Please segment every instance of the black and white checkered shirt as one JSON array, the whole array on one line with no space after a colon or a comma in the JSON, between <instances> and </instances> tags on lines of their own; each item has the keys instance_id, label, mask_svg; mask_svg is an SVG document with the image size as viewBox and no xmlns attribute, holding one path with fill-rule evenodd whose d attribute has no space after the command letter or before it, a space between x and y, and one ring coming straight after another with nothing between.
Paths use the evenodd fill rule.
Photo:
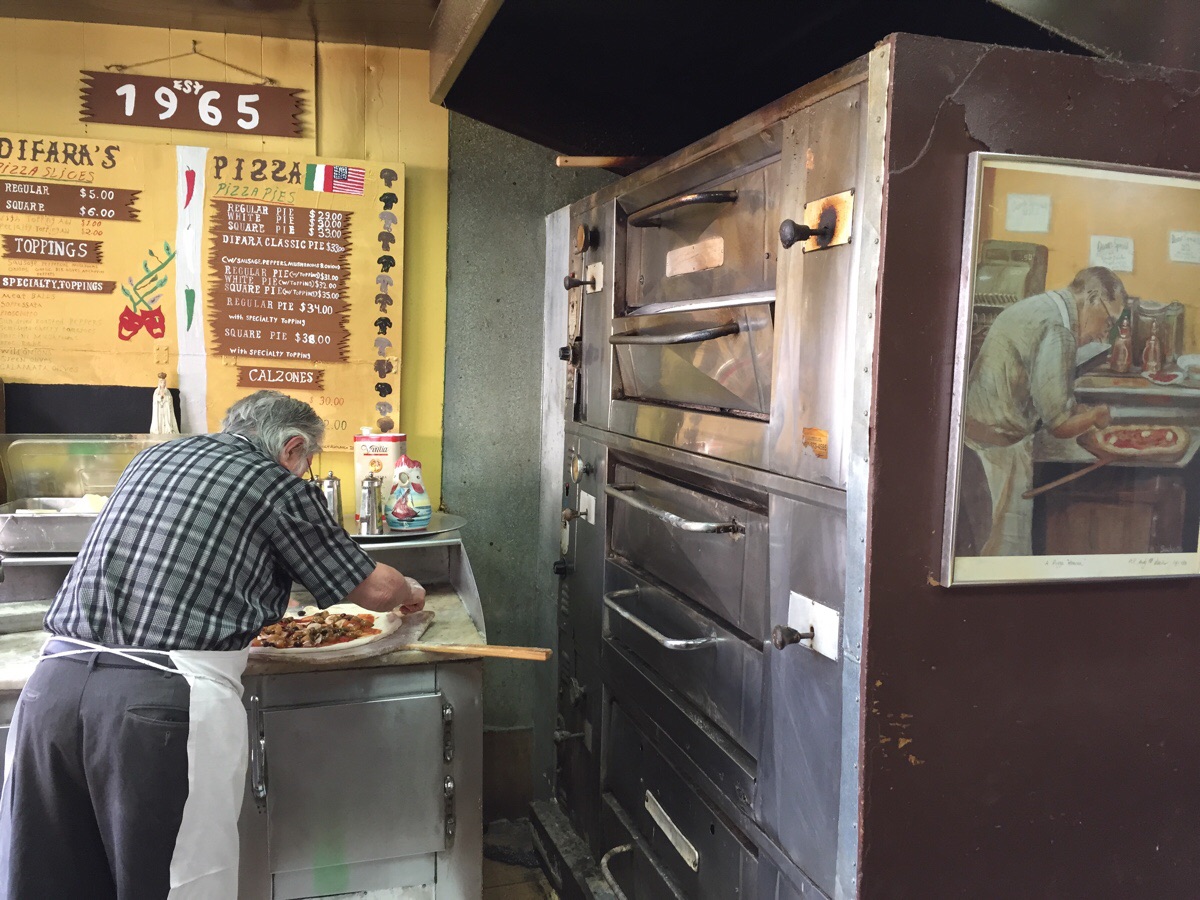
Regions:
<instances>
[{"instance_id":1,"label":"black and white checkered shirt","mask_svg":"<svg viewBox=\"0 0 1200 900\"><path fill-rule=\"evenodd\" d=\"M45 628L52 633L106 644L168 650L233 650L245 648L263 625L278 621L285 613L292 581L302 584L322 607L339 602L371 573L375 564L332 519L318 486L294 476L248 439L228 434L209 434L173 440L145 450L130 463L91 530L80 553L46 615Z\"/></svg>"}]
</instances>

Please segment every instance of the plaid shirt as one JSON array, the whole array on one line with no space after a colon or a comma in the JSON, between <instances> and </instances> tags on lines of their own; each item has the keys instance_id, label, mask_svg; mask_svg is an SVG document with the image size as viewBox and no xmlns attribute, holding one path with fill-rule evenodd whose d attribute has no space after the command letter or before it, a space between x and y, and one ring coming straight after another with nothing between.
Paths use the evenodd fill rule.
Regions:
<instances>
[{"instance_id":1,"label":"plaid shirt","mask_svg":"<svg viewBox=\"0 0 1200 900\"><path fill-rule=\"evenodd\" d=\"M293 580L308 589L322 608L340 601L372 572L374 563L331 518L318 487L291 474L249 439L224 433L176 439L143 451L129 465L90 532L81 551L46 615L45 628L52 633L105 644L167 650L238 650L246 647L262 627L283 618Z\"/></svg>"}]
</instances>

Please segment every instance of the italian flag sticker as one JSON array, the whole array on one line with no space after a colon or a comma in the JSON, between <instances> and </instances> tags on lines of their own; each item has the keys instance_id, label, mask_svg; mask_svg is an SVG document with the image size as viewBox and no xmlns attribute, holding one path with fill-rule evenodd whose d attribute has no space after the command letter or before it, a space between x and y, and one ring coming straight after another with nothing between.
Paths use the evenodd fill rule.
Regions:
<instances>
[{"instance_id":1,"label":"italian flag sticker","mask_svg":"<svg viewBox=\"0 0 1200 900\"><path fill-rule=\"evenodd\" d=\"M308 164L306 168L305 189L317 192L362 195L364 190L365 169L339 165L317 164Z\"/></svg>"}]
</instances>

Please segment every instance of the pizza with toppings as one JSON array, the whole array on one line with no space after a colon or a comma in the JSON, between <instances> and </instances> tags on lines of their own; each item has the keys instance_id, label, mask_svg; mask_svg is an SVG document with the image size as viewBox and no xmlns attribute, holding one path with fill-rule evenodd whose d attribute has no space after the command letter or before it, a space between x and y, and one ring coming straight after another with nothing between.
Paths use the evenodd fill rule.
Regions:
<instances>
[{"instance_id":1,"label":"pizza with toppings","mask_svg":"<svg viewBox=\"0 0 1200 900\"><path fill-rule=\"evenodd\" d=\"M401 625L401 617L390 614L376 615L347 604L343 604L310 614L286 617L279 622L265 626L251 643L251 652L258 654L304 655L345 650L375 641L395 631Z\"/></svg>"},{"instance_id":2,"label":"pizza with toppings","mask_svg":"<svg viewBox=\"0 0 1200 900\"><path fill-rule=\"evenodd\" d=\"M1178 426L1146 425L1114 425L1098 430L1092 439L1095 448L1102 453L1112 457L1130 459L1173 460L1181 458L1187 450L1190 440L1188 430Z\"/></svg>"}]
</instances>

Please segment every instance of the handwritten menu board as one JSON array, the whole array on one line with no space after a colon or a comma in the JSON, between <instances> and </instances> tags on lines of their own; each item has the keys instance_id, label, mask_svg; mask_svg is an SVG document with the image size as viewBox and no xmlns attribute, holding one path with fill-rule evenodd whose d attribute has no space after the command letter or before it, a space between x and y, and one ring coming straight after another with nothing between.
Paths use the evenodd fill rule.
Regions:
<instances>
[{"instance_id":1,"label":"handwritten menu board","mask_svg":"<svg viewBox=\"0 0 1200 900\"><path fill-rule=\"evenodd\" d=\"M403 233L403 168L355 161L216 151L207 148L69 139L0 133L0 377L15 381L153 385L159 370L181 391L185 431L214 430L228 404L254 390L272 387L306 400L327 420L327 450L347 450L360 426L395 431L398 402Z\"/></svg>"},{"instance_id":2,"label":"handwritten menu board","mask_svg":"<svg viewBox=\"0 0 1200 900\"><path fill-rule=\"evenodd\" d=\"M350 212L215 199L209 225L213 235L211 254L214 335L218 353L272 359L301 359L323 362L346 362L349 357L348 304Z\"/></svg>"}]
</instances>

